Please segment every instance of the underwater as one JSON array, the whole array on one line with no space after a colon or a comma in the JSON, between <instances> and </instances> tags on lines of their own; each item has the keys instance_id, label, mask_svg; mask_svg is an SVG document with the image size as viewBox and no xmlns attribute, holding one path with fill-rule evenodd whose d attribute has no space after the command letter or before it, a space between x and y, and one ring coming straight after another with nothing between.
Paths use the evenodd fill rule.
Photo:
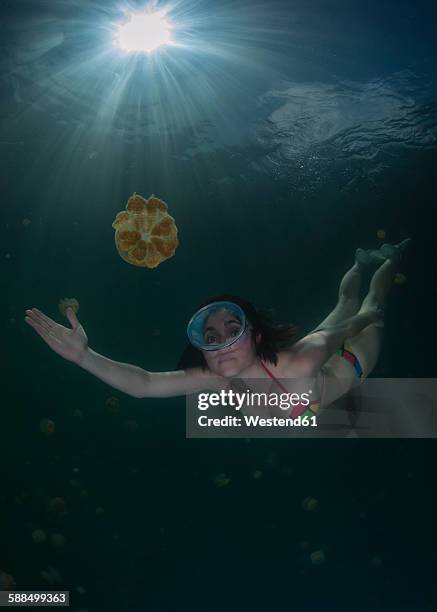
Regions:
<instances>
[{"instance_id":1,"label":"underwater","mask_svg":"<svg viewBox=\"0 0 437 612\"><path fill-rule=\"evenodd\" d=\"M435 336L435 208L437 200L437 6L426 0L214 0L70 0L4 0L0 6L0 153L1 207L0 230L1 327L0 514L0 607L69 607L76 612L437 612L435 573L437 564L435 467L437 427ZM297 396L297 403L224 410L223 389L230 393L257 391ZM190 401L206 390L219 400L217 410Z\"/></svg>"}]
</instances>

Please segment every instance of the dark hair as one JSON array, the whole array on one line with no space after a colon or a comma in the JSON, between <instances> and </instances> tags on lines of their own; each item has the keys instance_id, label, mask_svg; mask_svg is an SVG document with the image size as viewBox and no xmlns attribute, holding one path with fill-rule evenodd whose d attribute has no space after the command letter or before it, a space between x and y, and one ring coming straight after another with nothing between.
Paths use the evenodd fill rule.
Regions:
<instances>
[{"instance_id":1,"label":"dark hair","mask_svg":"<svg viewBox=\"0 0 437 612\"><path fill-rule=\"evenodd\" d=\"M297 331L297 327L291 324L277 324L274 322L271 310L263 309L256 307L251 303L236 296L228 294L219 295L211 297L197 307L197 310L215 301L229 301L238 304L242 309L253 328L252 335L254 341L257 334L261 335L259 343L256 344L256 352L259 357L276 365L277 363L277 354L280 350L291 346L294 342ZM177 369L184 369L192 367L201 367L205 370L207 367L206 361L201 351L188 343L178 362Z\"/></svg>"}]
</instances>

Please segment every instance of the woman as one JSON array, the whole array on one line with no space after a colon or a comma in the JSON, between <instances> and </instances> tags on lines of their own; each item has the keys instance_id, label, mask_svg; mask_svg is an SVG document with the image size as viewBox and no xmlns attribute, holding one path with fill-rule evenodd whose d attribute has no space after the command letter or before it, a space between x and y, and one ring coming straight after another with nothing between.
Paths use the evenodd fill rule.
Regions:
<instances>
[{"instance_id":1,"label":"woman","mask_svg":"<svg viewBox=\"0 0 437 612\"><path fill-rule=\"evenodd\" d=\"M410 240L406 239L398 245L383 245L380 250L357 250L355 263L341 281L337 305L315 330L297 342L293 342L294 326L275 326L249 303L232 296L220 296L207 301L193 316L188 326L188 332L191 348L185 351L181 363L182 369L166 372L149 372L132 365L113 361L89 349L86 334L71 307L66 311L72 329L58 324L37 309L27 310L25 320L55 352L93 374L113 387L134 397L166 397L189 394L211 389L229 388L229 384L236 376L246 384L251 379L271 379L271 392L295 392L292 381L307 378L316 378L319 382L319 396L316 407L325 407L349 391L357 382L367 377L374 367L379 354L383 330L383 308L400 259ZM359 297L363 268L371 263L379 266L371 280L369 290L361 305Z\"/></svg>"}]
</instances>

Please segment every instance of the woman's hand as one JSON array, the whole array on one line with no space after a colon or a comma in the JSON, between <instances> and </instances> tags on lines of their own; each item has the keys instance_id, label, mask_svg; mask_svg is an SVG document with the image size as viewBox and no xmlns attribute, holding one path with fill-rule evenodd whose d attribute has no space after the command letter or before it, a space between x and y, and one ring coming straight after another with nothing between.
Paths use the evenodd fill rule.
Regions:
<instances>
[{"instance_id":1,"label":"woman's hand","mask_svg":"<svg viewBox=\"0 0 437 612\"><path fill-rule=\"evenodd\" d=\"M87 335L71 307L67 307L66 314L68 319L72 327L72 330L57 323L35 308L26 311L25 321L35 330L52 350L67 360L79 365L85 355L88 345Z\"/></svg>"}]
</instances>

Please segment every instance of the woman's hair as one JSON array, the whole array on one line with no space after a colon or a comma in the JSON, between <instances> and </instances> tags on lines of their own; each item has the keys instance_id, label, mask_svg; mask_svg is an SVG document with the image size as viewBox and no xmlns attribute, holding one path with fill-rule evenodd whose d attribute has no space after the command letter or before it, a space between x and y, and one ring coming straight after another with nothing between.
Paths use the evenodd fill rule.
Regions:
<instances>
[{"instance_id":1,"label":"woman's hair","mask_svg":"<svg viewBox=\"0 0 437 612\"><path fill-rule=\"evenodd\" d=\"M241 307L252 327L252 336L255 341L256 334L260 334L260 339L256 346L256 352L259 357L276 365L277 363L277 354L280 350L288 347L293 344L298 328L291 324L275 324L270 310L257 308L253 304L236 296L228 294L221 294L223 295L213 296L198 306L197 310L213 302L220 301L229 301L237 304ZM205 370L207 367L206 361L201 351L188 343L178 362L177 369L184 369L192 367L201 367Z\"/></svg>"}]
</instances>

